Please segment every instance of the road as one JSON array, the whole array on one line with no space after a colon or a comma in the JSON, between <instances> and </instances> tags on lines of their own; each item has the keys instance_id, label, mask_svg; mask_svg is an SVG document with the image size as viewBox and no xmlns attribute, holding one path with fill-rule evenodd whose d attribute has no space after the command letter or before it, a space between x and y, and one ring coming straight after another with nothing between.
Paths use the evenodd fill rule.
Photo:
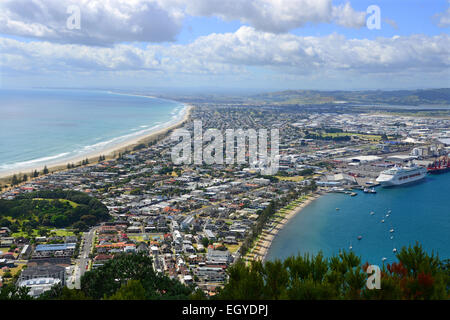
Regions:
<instances>
[{"instance_id":1,"label":"road","mask_svg":"<svg viewBox=\"0 0 450 320\"><path fill-rule=\"evenodd\" d=\"M83 234L82 246L80 250L79 258L75 267L75 288L80 289L80 279L86 271L86 267L89 262L89 257L93 244L95 233L96 228L92 228L89 232Z\"/></svg>"}]
</instances>

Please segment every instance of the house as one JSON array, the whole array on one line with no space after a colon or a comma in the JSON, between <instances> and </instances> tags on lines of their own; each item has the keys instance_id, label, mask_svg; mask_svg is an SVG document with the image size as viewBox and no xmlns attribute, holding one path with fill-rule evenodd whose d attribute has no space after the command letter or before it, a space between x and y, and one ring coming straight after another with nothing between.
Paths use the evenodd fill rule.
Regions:
<instances>
[{"instance_id":1,"label":"house","mask_svg":"<svg viewBox=\"0 0 450 320\"><path fill-rule=\"evenodd\" d=\"M6 227L2 227L1 229L0 227L0 237L7 237L11 234L11 230L10 229Z\"/></svg>"},{"instance_id":2,"label":"house","mask_svg":"<svg viewBox=\"0 0 450 320\"><path fill-rule=\"evenodd\" d=\"M113 259L113 255L103 254L98 254L98 255L94 257L93 261L93 265L92 266L94 269L104 265L106 262L112 259Z\"/></svg>"},{"instance_id":3,"label":"house","mask_svg":"<svg viewBox=\"0 0 450 320\"><path fill-rule=\"evenodd\" d=\"M28 258L30 255L32 250L32 246L27 244L25 245L24 245L22 249L19 257L22 259L28 259Z\"/></svg>"},{"instance_id":4,"label":"house","mask_svg":"<svg viewBox=\"0 0 450 320\"><path fill-rule=\"evenodd\" d=\"M140 242L137 247L136 250L137 252L142 253L148 254L149 252L149 246L144 242Z\"/></svg>"},{"instance_id":5,"label":"house","mask_svg":"<svg viewBox=\"0 0 450 320\"><path fill-rule=\"evenodd\" d=\"M215 241L216 237L214 233L209 229L205 229L204 232L205 235L208 240L213 241Z\"/></svg>"},{"instance_id":6,"label":"house","mask_svg":"<svg viewBox=\"0 0 450 320\"><path fill-rule=\"evenodd\" d=\"M39 296L43 293L47 291L51 290L52 287L62 282L61 281L60 279L50 278L32 278L34 279L29 279L20 281L18 282L18 286L23 287L28 287L29 289L28 295L29 295L35 298Z\"/></svg>"},{"instance_id":7,"label":"house","mask_svg":"<svg viewBox=\"0 0 450 320\"><path fill-rule=\"evenodd\" d=\"M23 270L19 278L19 282L32 279L43 278L48 278L59 279L61 284L65 287L65 278L66 270L64 267L55 265L48 265L46 266L30 266Z\"/></svg>"},{"instance_id":8,"label":"house","mask_svg":"<svg viewBox=\"0 0 450 320\"><path fill-rule=\"evenodd\" d=\"M229 251L227 250L223 251L219 250L210 249L209 248L206 256L206 260L207 264L223 264L227 265L233 261L233 259Z\"/></svg>"},{"instance_id":9,"label":"house","mask_svg":"<svg viewBox=\"0 0 450 320\"><path fill-rule=\"evenodd\" d=\"M72 256L76 246L76 243L66 243L62 244L43 244L37 245L34 252L32 256L33 259L47 258L54 257L70 257Z\"/></svg>"},{"instance_id":10,"label":"house","mask_svg":"<svg viewBox=\"0 0 450 320\"><path fill-rule=\"evenodd\" d=\"M17 267L16 266L14 262L14 260L0 259L0 268L6 267L11 268Z\"/></svg>"}]
</instances>

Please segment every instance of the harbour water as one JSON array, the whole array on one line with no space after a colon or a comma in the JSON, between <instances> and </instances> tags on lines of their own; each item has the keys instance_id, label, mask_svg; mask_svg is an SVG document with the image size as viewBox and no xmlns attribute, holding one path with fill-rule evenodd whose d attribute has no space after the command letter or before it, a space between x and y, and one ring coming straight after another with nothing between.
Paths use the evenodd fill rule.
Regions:
<instances>
[{"instance_id":1,"label":"harbour water","mask_svg":"<svg viewBox=\"0 0 450 320\"><path fill-rule=\"evenodd\" d=\"M185 108L183 104L173 101L133 95L116 94L112 92L72 90L0 90L0 174L6 172L25 170L29 168L63 162L67 160L105 150L125 142L163 128L179 120L183 115Z\"/></svg>"},{"instance_id":2,"label":"harbour water","mask_svg":"<svg viewBox=\"0 0 450 320\"><path fill-rule=\"evenodd\" d=\"M328 257L342 250L349 250L350 246L357 255L362 257L362 262L381 265L383 257L387 258L385 263L390 263L396 261L394 248L399 250L403 246L414 245L417 240L427 252L435 251L441 259L450 259L450 200L449 196L450 178L450 173L438 175L429 175L422 181L411 185L389 188L377 188L377 194L368 194L361 192L355 197L343 194L326 194L306 207L289 222L276 236L267 255L266 260L283 259L291 255L308 253L317 254L320 250ZM360 241L357 236L362 236Z\"/></svg>"}]
</instances>

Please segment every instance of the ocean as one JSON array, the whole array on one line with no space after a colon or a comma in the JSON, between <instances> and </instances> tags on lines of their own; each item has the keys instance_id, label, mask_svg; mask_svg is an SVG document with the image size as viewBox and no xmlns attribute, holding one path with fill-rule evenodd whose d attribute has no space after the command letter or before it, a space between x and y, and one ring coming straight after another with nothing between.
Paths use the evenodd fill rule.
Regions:
<instances>
[{"instance_id":1,"label":"ocean","mask_svg":"<svg viewBox=\"0 0 450 320\"><path fill-rule=\"evenodd\" d=\"M0 90L0 174L11 171L28 173L27 169L39 166L50 165L108 149L122 143L147 134L176 122L182 117L185 111L185 106L178 102L147 97L99 91L67 90L39 90Z\"/></svg>"},{"instance_id":2,"label":"ocean","mask_svg":"<svg viewBox=\"0 0 450 320\"><path fill-rule=\"evenodd\" d=\"M349 251L350 245L354 253L361 257L363 263L382 265L382 259L386 258L385 264L397 261L393 249L399 250L403 246L414 245L417 240L427 252L438 253L441 259L450 259L450 200L449 196L450 172L439 175L429 175L422 181L414 184L390 188L377 187L377 194L366 194L360 191L356 197L343 194L329 193L314 201L289 221L287 225L276 236L266 256L266 260L283 259L291 255L309 253L316 254L321 250L326 257L338 254L340 250ZM359 235L363 236L361 240L357 239Z\"/></svg>"}]
</instances>

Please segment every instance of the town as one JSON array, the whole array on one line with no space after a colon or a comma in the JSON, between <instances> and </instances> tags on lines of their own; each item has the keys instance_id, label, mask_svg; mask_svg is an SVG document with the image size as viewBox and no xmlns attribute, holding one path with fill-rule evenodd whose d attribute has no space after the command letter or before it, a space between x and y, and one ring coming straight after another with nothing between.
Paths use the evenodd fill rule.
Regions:
<instances>
[{"instance_id":1,"label":"town","mask_svg":"<svg viewBox=\"0 0 450 320\"><path fill-rule=\"evenodd\" d=\"M176 142L167 135L155 142L138 146L111 159L101 158L98 162L69 165L67 170L38 175L30 179L17 176L13 185L3 186L2 200L14 200L23 195L50 190L69 190L76 191L100 201L108 209L108 218L100 221L84 219L82 223L63 228L44 228L11 218L0 220L0 283L14 282L30 289L29 295L36 297L58 284L72 288L80 288L80 281L85 273L100 267L119 253L140 253L152 257L154 270L187 285L198 288L208 295L214 295L227 279L226 269L237 260L251 261L263 259L268 248L261 248L264 238L282 222L285 214L308 199L327 192L342 192L355 195L352 190L369 188L377 185L376 179L382 170L410 162L426 167L436 160L447 155L450 150L450 120L445 117L420 117L367 112L337 112L287 107L218 105L198 102L195 106L184 128L192 133L194 120L201 120L204 128L214 128L223 132L227 129L279 129L280 136L278 172L273 175L263 175L260 168L252 168L247 164L174 164L171 159L171 151ZM271 206L276 201L276 210Z\"/></svg>"}]
</instances>

